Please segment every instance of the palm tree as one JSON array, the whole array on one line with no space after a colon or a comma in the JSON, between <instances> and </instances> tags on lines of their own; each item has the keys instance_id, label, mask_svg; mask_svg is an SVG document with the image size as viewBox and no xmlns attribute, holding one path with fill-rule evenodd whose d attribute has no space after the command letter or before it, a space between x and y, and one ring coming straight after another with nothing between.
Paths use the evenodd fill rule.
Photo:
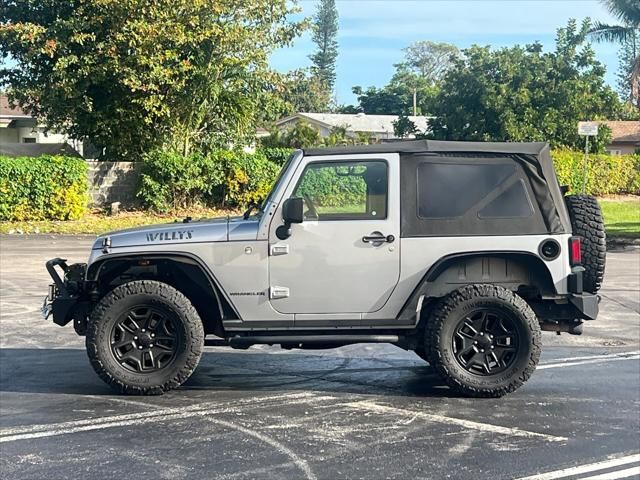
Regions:
<instances>
[{"instance_id":1,"label":"palm tree","mask_svg":"<svg viewBox=\"0 0 640 480\"><path fill-rule=\"evenodd\" d=\"M637 33L640 32L640 0L601 0L611 14L619 20L622 24L612 25L596 22L589 32L592 39L597 42L611 42L623 44L629 41L634 40ZM640 102L640 55L636 55L631 78L631 85L632 99L635 99L635 103Z\"/></svg>"}]
</instances>

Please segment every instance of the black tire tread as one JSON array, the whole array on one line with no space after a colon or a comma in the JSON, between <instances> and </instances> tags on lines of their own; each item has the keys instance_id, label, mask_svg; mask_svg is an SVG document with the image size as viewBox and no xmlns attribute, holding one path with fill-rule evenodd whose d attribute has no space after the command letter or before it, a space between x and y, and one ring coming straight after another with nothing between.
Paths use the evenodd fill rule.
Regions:
<instances>
[{"instance_id":1,"label":"black tire tread","mask_svg":"<svg viewBox=\"0 0 640 480\"><path fill-rule=\"evenodd\" d=\"M565 197L574 235L580 236L582 240L582 259L585 270L583 274L583 287L585 291L596 294L601 287L604 278L606 259L606 233L601 210L596 198L590 195L570 195Z\"/></svg>"},{"instance_id":2,"label":"black tire tread","mask_svg":"<svg viewBox=\"0 0 640 480\"><path fill-rule=\"evenodd\" d=\"M470 397L493 398L501 397L516 390L528 380L535 370L540 356L542 344L539 322L534 312L524 299L503 287L489 284L471 284L454 291L440 301L433 312L426 325L425 336L425 347L426 355L432 365L449 386L461 393ZM463 383L450 373L451 366L447 364L439 347L441 340L441 333L444 323L449 319L451 312L463 303L476 298L487 298L493 297L507 302L520 311L532 333L531 355L525 368L505 386L498 388L480 388Z\"/></svg>"},{"instance_id":3,"label":"black tire tread","mask_svg":"<svg viewBox=\"0 0 640 480\"><path fill-rule=\"evenodd\" d=\"M101 379L118 392L133 395L159 395L178 387L188 379L198 365L202 352L205 336L202 322L195 308L186 296L166 283L149 280L140 280L126 283L116 287L104 296L92 311L88 324L86 340L87 352L92 366ZM96 341L99 325L109 309L117 302L127 296L136 294L155 295L172 304L177 310L181 311L192 336L192 340L186 360L178 372L162 384L142 387L125 384L114 376L105 366L99 357Z\"/></svg>"}]
</instances>

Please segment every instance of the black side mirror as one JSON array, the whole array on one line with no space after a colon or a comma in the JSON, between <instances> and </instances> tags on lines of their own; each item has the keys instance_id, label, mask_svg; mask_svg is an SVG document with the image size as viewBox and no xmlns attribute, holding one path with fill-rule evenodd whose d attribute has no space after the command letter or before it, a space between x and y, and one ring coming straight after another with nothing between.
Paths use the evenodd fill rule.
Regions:
<instances>
[{"instance_id":1,"label":"black side mirror","mask_svg":"<svg viewBox=\"0 0 640 480\"><path fill-rule=\"evenodd\" d=\"M303 215L304 201L302 198L290 198L285 200L283 204L282 213L284 224L276 228L276 235L281 241L291 236L291 224L296 223L302 223L304 219Z\"/></svg>"},{"instance_id":2,"label":"black side mirror","mask_svg":"<svg viewBox=\"0 0 640 480\"><path fill-rule=\"evenodd\" d=\"M283 209L282 211L283 219L286 224L301 223L303 222L303 211L304 203L303 198L290 198L285 200L283 204Z\"/></svg>"}]
</instances>

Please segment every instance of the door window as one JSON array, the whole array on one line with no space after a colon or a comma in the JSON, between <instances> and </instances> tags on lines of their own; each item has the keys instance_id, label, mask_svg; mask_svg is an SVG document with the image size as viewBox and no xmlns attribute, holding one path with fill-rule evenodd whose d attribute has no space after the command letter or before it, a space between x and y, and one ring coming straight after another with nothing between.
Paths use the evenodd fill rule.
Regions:
<instances>
[{"instance_id":1,"label":"door window","mask_svg":"<svg viewBox=\"0 0 640 480\"><path fill-rule=\"evenodd\" d=\"M305 203L304 219L321 221L333 220L386 219L387 213L388 167L385 161L355 161L351 162L317 162L308 164L292 196L303 198Z\"/></svg>"}]
</instances>

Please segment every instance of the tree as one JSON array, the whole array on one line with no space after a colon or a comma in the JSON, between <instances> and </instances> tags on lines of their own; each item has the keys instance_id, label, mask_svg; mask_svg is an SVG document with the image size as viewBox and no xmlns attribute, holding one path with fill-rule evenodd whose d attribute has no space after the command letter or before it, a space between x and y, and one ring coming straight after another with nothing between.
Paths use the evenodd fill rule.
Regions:
<instances>
[{"instance_id":1,"label":"tree","mask_svg":"<svg viewBox=\"0 0 640 480\"><path fill-rule=\"evenodd\" d=\"M619 66L617 74L618 84L618 91L622 99L626 102L634 103L636 107L640 108L640 96L634 95L632 86L634 70L637 60L640 54L640 30L623 41L619 54Z\"/></svg>"},{"instance_id":2,"label":"tree","mask_svg":"<svg viewBox=\"0 0 640 480\"><path fill-rule=\"evenodd\" d=\"M597 42L603 41L627 45L631 42L635 42L640 31L640 2L637 0L600 0L605 6L621 23L617 25L611 25L599 22L595 23L589 32L590 36ZM638 104L640 101L640 56L637 51L633 60L631 70L629 77L630 97L633 103ZM630 58L626 60L630 63Z\"/></svg>"},{"instance_id":3,"label":"tree","mask_svg":"<svg viewBox=\"0 0 640 480\"><path fill-rule=\"evenodd\" d=\"M276 148L282 147L287 148L307 148L320 145L322 143L321 140L320 132L306 121L300 120L291 127L285 130L275 129L271 131L269 136L260 140L263 147Z\"/></svg>"},{"instance_id":4,"label":"tree","mask_svg":"<svg viewBox=\"0 0 640 480\"><path fill-rule=\"evenodd\" d=\"M312 38L317 47L317 51L309 57L313 63L313 70L315 75L326 87L330 91L333 89L336 77L336 61L338 53L338 44L337 40L338 24L338 12L336 7L335 0L320 0L315 14L313 19L312 32Z\"/></svg>"},{"instance_id":5,"label":"tree","mask_svg":"<svg viewBox=\"0 0 640 480\"><path fill-rule=\"evenodd\" d=\"M451 66L453 61L459 54L458 48L451 44L421 41L412 44L404 49L405 53L404 61L395 65L396 71L387 85L381 88L371 87L364 89L359 86L353 87L352 92L358 96L359 107L350 107L370 114L385 114L406 115L413 114L414 94L416 102L416 114L426 115L431 110L431 103L438 89L444 74ZM342 107L342 112L347 107Z\"/></svg>"},{"instance_id":6,"label":"tree","mask_svg":"<svg viewBox=\"0 0 640 480\"><path fill-rule=\"evenodd\" d=\"M399 115L397 120L392 122L394 130L394 134L399 138L405 138L417 132L417 128L415 124L408 116L404 115Z\"/></svg>"},{"instance_id":7,"label":"tree","mask_svg":"<svg viewBox=\"0 0 640 480\"><path fill-rule=\"evenodd\" d=\"M328 110L331 100L331 94L325 87L323 83L304 69L297 69L285 74L280 89L280 97L285 103L284 110L279 114L286 115L298 112L324 112Z\"/></svg>"},{"instance_id":8,"label":"tree","mask_svg":"<svg viewBox=\"0 0 640 480\"><path fill-rule=\"evenodd\" d=\"M463 51L463 57L455 61L453 66L445 76L442 86L434 102L435 119L431 123L433 137L442 139L488 141L549 141L555 146L581 148L585 142L577 133L577 121L584 120L613 119L619 117L620 103L616 94L604 81L605 69L595 58L594 50L588 45L581 47L588 31L587 21L579 29L574 21L570 21L567 27L558 30L555 52L544 53L540 44L492 50L488 47L475 46ZM606 139L606 132L605 128L597 146L601 146Z\"/></svg>"},{"instance_id":9,"label":"tree","mask_svg":"<svg viewBox=\"0 0 640 480\"><path fill-rule=\"evenodd\" d=\"M400 65L391 80L386 86L381 88L369 87L366 90L359 86L353 87L352 91L358 97L359 109L368 114L413 115L413 107L414 91L416 98L416 113L423 115L429 113L431 103L438 89L437 85L430 84L428 80Z\"/></svg>"},{"instance_id":10,"label":"tree","mask_svg":"<svg viewBox=\"0 0 640 480\"><path fill-rule=\"evenodd\" d=\"M427 41L417 41L405 48L405 61L399 66L404 66L417 73L431 84L435 84L442 80L443 76L451 66L453 61L459 54L459 49L454 45L446 43Z\"/></svg>"},{"instance_id":11,"label":"tree","mask_svg":"<svg viewBox=\"0 0 640 480\"><path fill-rule=\"evenodd\" d=\"M208 149L213 145L239 141L254 133L256 121L274 106L272 95L279 77L268 69L268 56L273 49L287 44L302 31L303 23L291 23L287 18L292 11L285 0L249 0L240 3L232 0L85 0L81 2L66 0L7 0L0 12L0 53L5 59L9 54L16 64L0 69L0 86L7 86L12 99L53 128L62 130L76 138L89 139L112 159L137 159L143 152L162 145L187 153L194 148Z\"/></svg>"}]
</instances>

